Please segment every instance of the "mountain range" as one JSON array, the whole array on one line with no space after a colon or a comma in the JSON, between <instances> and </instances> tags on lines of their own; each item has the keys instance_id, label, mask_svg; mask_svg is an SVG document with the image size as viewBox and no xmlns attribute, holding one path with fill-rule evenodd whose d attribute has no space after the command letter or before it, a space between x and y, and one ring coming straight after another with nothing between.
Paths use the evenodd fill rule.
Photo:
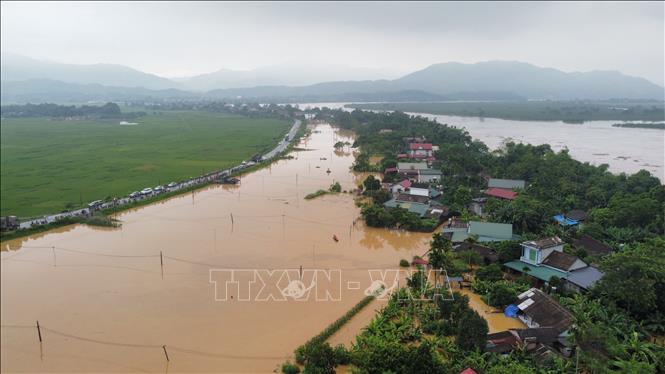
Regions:
<instances>
[{"instance_id":1,"label":"mountain range","mask_svg":"<svg viewBox=\"0 0 665 374\"><path fill-rule=\"evenodd\" d=\"M455 100L514 100L535 99L568 100L580 99L599 100L618 98L625 99L649 99L664 100L664 88L643 78L628 76L616 71L599 71L567 73L556 69L539 67L528 63L508 61L493 61L468 64L451 62L438 64L392 79L375 79L382 76L389 77L397 75L393 70L358 69L334 66L303 66L282 65L246 71L221 70L188 78L169 79L121 65L107 64L75 65L31 59L27 57L2 53L0 72L2 102L36 102L41 101L76 102L97 100L200 99L234 99L241 98L271 101L432 101Z\"/></svg>"}]
</instances>

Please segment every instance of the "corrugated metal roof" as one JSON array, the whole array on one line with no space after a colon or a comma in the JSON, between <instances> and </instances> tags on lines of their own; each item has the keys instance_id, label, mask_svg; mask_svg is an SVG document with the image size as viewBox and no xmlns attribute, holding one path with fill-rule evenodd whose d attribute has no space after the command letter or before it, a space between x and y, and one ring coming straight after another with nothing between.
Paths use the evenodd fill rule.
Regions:
<instances>
[{"instance_id":1,"label":"corrugated metal roof","mask_svg":"<svg viewBox=\"0 0 665 374\"><path fill-rule=\"evenodd\" d=\"M537 266L533 265L517 260L505 263L504 266L520 272L526 267L530 269L528 275L544 281L548 282L552 276L556 276L560 278L566 278L567 273L547 267L543 266Z\"/></svg>"},{"instance_id":2,"label":"corrugated metal roof","mask_svg":"<svg viewBox=\"0 0 665 374\"><path fill-rule=\"evenodd\" d=\"M584 289L588 289L592 286L599 280L603 277L604 273L603 273L596 268L591 266L590 266L570 272L566 278L570 282Z\"/></svg>"},{"instance_id":3,"label":"corrugated metal roof","mask_svg":"<svg viewBox=\"0 0 665 374\"><path fill-rule=\"evenodd\" d=\"M427 163L421 162L423 163L410 163L398 162L397 167L400 170L419 170L426 169L428 168Z\"/></svg>"},{"instance_id":4,"label":"corrugated metal roof","mask_svg":"<svg viewBox=\"0 0 665 374\"><path fill-rule=\"evenodd\" d=\"M512 224L494 223L489 222L469 221L469 235L477 235L481 237L490 237L503 240L509 240L513 238L512 231Z\"/></svg>"},{"instance_id":5,"label":"corrugated metal roof","mask_svg":"<svg viewBox=\"0 0 665 374\"><path fill-rule=\"evenodd\" d=\"M492 188L517 189L524 189L525 185L525 181L523 180L500 179L494 178L490 178L488 182L488 187Z\"/></svg>"}]
</instances>

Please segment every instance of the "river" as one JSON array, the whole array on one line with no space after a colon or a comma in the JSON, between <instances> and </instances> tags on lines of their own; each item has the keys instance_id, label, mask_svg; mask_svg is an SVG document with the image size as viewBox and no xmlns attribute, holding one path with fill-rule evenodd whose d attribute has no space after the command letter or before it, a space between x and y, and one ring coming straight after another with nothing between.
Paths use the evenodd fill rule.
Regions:
<instances>
[{"instance_id":1,"label":"river","mask_svg":"<svg viewBox=\"0 0 665 374\"><path fill-rule=\"evenodd\" d=\"M307 201L303 197L338 180L346 191L360 183L365 176L348 172L354 158L351 150L334 151L333 144L338 141L353 141L352 134L323 124L301 141L288 159L280 160L265 168L242 176L239 186L217 185L119 214L121 228L102 228L74 225L3 243L0 279L2 298L0 353L2 372L125 372L129 371L214 372L271 372L292 355L293 350L338 318L365 296L365 289L371 284L367 269L396 268L400 259L426 252L431 235L363 227L362 221L352 224L360 214L351 194L326 195ZM248 280L250 269L298 269L302 266L305 274L312 269L341 269L341 282L321 282L323 290L339 296L339 301L318 301L314 298L277 300L244 301L240 288L225 288L227 301L218 301L222 285L210 269L232 269L240 272L235 280L241 283ZM370 320L382 303L376 300L335 338L345 343ZM38 341L36 321L40 323L43 342Z\"/></svg>"},{"instance_id":2,"label":"river","mask_svg":"<svg viewBox=\"0 0 665 374\"><path fill-rule=\"evenodd\" d=\"M424 113L408 113L427 117L443 124L466 129L472 137L485 143L491 149L496 149L506 142L511 141L533 144L550 144L553 150L559 151L567 148L573 158L583 162L588 162L594 165L609 164L609 170L615 173L624 172L630 174L645 169L665 183L665 131L657 129L623 128L611 126L619 121L589 121L582 124L568 124L561 121L522 121L491 118L466 117L428 114ZM318 106L326 106L330 108L343 108L346 103L304 103L298 105L302 108Z\"/></svg>"}]
</instances>

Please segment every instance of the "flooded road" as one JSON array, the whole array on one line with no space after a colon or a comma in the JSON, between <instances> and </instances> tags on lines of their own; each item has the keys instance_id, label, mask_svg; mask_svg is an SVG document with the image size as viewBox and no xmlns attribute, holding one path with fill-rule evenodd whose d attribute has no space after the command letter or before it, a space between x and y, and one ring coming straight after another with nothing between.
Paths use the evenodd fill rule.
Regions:
<instances>
[{"instance_id":1,"label":"flooded road","mask_svg":"<svg viewBox=\"0 0 665 374\"><path fill-rule=\"evenodd\" d=\"M352 135L325 125L318 125L310 136L301 141L291 159L276 161L270 167L242 176L240 186L214 186L117 215L123 223L121 228L99 228L77 225L3 243L1 270L1 368L3 372L138 372L271 372L292 355L293 350L338 318L365 296L364 289L370 285L368 269L396 268L400 260L424 253L431 235L367 228L358 219L359 213L351 194L343 193L304 201L303 196L338 181L346 191L356 187L364 176L348 172L354 158L350 149L335 151L332 145L339 140L353 142ZM267 300L244 301L244 282L251 278L249 269L288 270L297 277L303 267L302 283L308 285L314 269L339 269L341 277L319 283L315 295L331 296L329 301L318 301L313 297L295 300L271 293ZM346 341L371 319L380 306L376 301L354 319L339 341ZM231 286L209 270L230 269L239 272ZM40 321L43 343L39 343L35 321Z\"/></svg>"}]
</instances>

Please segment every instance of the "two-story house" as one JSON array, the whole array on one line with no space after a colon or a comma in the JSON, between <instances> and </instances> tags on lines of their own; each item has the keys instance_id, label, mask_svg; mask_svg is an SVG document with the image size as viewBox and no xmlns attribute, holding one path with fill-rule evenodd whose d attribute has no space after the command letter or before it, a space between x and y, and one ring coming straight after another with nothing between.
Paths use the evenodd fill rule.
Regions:
<instances>
[{"instance_id":1,"label":"two-story house","mask_svg":"<svg viewBox=\"0 0 665 374\"><path fill-rule=\"evenodd\" d=\"M571 288L583 289L587 289L603 276L601 272L597 272L595 268L590 269L589 265L576 256L563 252L564 243L558 236L532 241L521 242L522 252L520 259L503 264L508 268L521 273L525 273L530 276L545 282L549 282L553 276L570 283ZM575 280L579 278L583 278L584 282Z\"/></svg>"}]
</instances>

